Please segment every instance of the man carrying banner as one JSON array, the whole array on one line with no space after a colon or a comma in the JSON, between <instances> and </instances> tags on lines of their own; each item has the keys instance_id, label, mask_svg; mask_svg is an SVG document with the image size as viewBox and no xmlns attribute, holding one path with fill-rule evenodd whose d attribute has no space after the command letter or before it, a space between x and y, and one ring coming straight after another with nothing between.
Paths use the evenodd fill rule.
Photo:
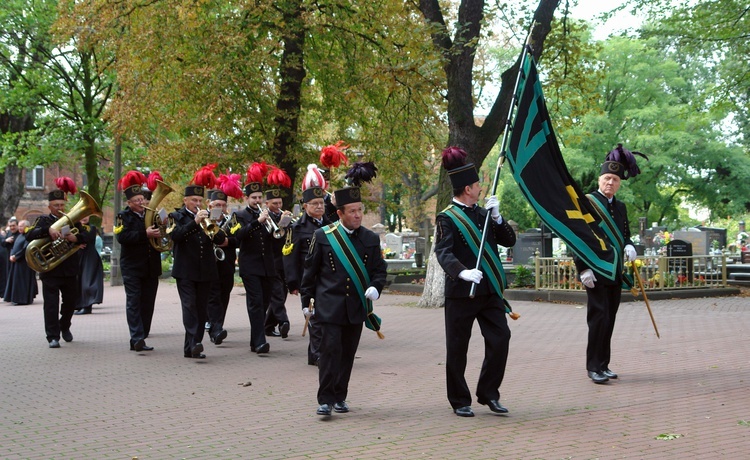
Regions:
<instances>
[{"instance_id":1,"label":"man carrying banner","mask_svg":"<svg viewBox=\"0 0 750 460\"><path fill-rule=\"evenodd\" d=\"M314 315L321 332L319 365L318 415L330 416L332 412L343 413L350 411L346 402L350 377L364 322L368 328L379 333L380 320L373 312L371 302L378 299L386 281L387 265L382 256L379 237L372 231L361 226L363 207L358 180L354 180L355 186L334 191L339 219L337 223L320 228L315 231L305 263L305 268L300 287L301 302L305 316ZM367 177L374 178L376 169L372 163L365 163L365 167L359 169L370 171ZM314 314L310 308L311 299L315 300Z\"/></svg>"},{"instance_id":2,"label":"man carrying banner","mask_svg":"<svg viewBox=\"0 0 750 460\"><path fill-rule=\"evenodd\" d=\"M640 173L633 153L643 155L637 152L630 152L618 144L617 148L609 152L602 166L598 182L598 190L587 196L603 223L608 242L614 249L618 265L617 276L612 280L603 276L597 277L592 269L579 257L574 257L581 281L587 289L587 306L588 338L586 364L589 378L596 384L602 384L618 377L609 367L611 352L611 339L621 298L623 278L622 274L623 264L622 257L623 251L628 261L634 261L638 256L631 240L626 205L614 198L621 185L621 181Z\"/></svg>"},{"instance_id":3,"label":"man carrying banner","mask_svg":"<svg viewBox=\"0 0 750 460\"><path fill-rule=\"evenodd\" d=\"M445 319L447 355L446 362L447 393L448 399L456 415L463 417L474 417L471 405L472 397L464 375L467 363L467 352L474 320L478 321L485 343L485 357L480 374L476 392L479 404L488 405L494 413L508 413L507 409L500 404L499 388L504 376L511 333L505 316L507 304L502 296L506 281L497 251L498 244L508 247L515 245L515 232L499 213L499 203L495 196L488 197L485 204L486 209L477 206L480 191L479 176L473 163L465 164L466 152L456 147L448 147L443 152L443 165L448 171L454 195L452 203L436 217L435 254L445 273ZM483 250L479 252L479 243L485 230L489 231ZM471 283L477 284L475 297L470 299ZM490 228L483 229L489 211L491 215ZM478 256L482 258L481 269L476 269Z\"/></svg>"}]
</instances>

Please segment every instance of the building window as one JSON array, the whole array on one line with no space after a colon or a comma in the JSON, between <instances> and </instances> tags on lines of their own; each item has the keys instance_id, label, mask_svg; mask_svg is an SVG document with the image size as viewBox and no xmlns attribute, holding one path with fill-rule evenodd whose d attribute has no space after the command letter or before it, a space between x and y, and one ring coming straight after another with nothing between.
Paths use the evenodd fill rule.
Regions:
<instances>
[{"instance_id":1,"label":"building window","mask_svg":"<svg viewBox=\"0 0 750 460\"><path fill-rule=\"evenodd\" d=\"M33 169L26 169L26 189L44 189L44 166L37 166Z\"/></svg>"}]
</instances>

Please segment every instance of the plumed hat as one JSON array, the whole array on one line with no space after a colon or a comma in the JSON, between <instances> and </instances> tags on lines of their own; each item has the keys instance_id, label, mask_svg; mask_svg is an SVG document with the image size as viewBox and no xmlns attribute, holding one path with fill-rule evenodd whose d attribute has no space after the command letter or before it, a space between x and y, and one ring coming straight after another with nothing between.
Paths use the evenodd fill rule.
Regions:
<instances>
[{"instance_id":1,"label":"plumed hat","mask_svg":"<svg viewBox=\"0 0 750 460\"><path fill-rule=\"evenodd\" d=\"M55 180L55 182L57 189L49 192L48 197L48 201L63 200L67 200L67 194L69 193L73 194L77 193L77 188L74 181L69 177L65 176L61 176Z\"/></svg>"},{"instance_id":2,"label":"plumed hat","mask_svg":"<svg viewBox=\"0 0 750 460\"><path fill-rule=\"evenodd\" d=\"M361 187L363 183L368 183L377 176L377 167L371 162L356 162L349 169L345 177L350 186L335 191L334 193L337 207L341 207L347 204L352 203L361 202Z\"/></svg>"},{"instance_id":3,"label":"plumed hat","mask_svg":"<svg viewBox=\"0 0 750 460\"><path fill-rule=\"evenodd\" d=\"M213 189L215 190L210 190L208 193L208 197L210 201L218 200L227 201L228 198L226 194L222 190L218 189Z\"/></svg>"},{"instance_id":4,"label":"plumed hat","mask_svg":"<svg viewBox=\"0 0 750 460\"><path fill-rule=\"evenodd\" d=\"M216 168L217 164L206 164L196 172L191 180L190 185L186 186L184 195L185 197L192 196L199 196L204 197L206 189L214 188L216 184L216 177L213 171Z\"/></svg>"},{"instance_id":5,"label":"plumed hat","mask_svg":"<svg viewBox=\"0 0 750 460\"><path fill-rule=\"evenodd\" d=\"M248 167L246 180L246 184L244 188L244 195L247 196L257 192L262 192L262 186L263 180L267 173L268 169L268 165L264 162L254 162Z\"/></svg>"},{"instance_id":6,"label":"plumed hat","mask_svg":"<svg viewBox=\"0 0 750 460\"><path fill-rule=\"evenodd\" d=\"M463 149L453 146L445 148L442 152L442 163L448 174L453 190L462 189L466 186L469 186L479 181L478 171L473 163L466 163L466 159L468 155Z\"/></svg>"},{"instance_id":7,"label":"plumed hat","mask_svg":"<svg viewBox=\"0 0 750 460\"><path fill-rule=\"evenodd\" d=\"M267 184L272 188L265 190L265 199L268 200L282 197L282 189L287 189L291 187L291 179L285 171L275 166L269 166L269 171L266 178Z\"/></svg>"},{"instance_id":8,"label":"plumed hat","mask_svg":"<svg viewBox=\"0 0 750 460\"><path fill-rule=\"evenodd\" d=\"M146 177L142 172L135 170L130 170L120 180L118 183L119 188L122 190L128 200L129 200L138 195L144 195L144 191L143 189L144 185L147 181Z\"/></svg>"},{"instance_id":9,"label":"plumed hat","mask_svg":"<svg viewBox=\"0 0 750 460\"><path fill-rule=\"evenodd\" d=\"M231 197L237 199L242 199L243 193L240 183L241 174L231 173L227 170L226 174L220 174L217 182L219 190L223 192L227 197Z\"/></svg>"},{"instance_id":10,"label":"plumed hat","mask_svg":"<svg viewBox=\"0 0 750 460\"><path fill-rule=\"evenodd\" d=\"M617 147L608 153L601 167L600 175L608 174L614 174L618 176L624 181L641 173L636 161L635 154L648 160L647 156L639 152L632 152L624 148L620 143Z\"/></svg>"}]
</instances>

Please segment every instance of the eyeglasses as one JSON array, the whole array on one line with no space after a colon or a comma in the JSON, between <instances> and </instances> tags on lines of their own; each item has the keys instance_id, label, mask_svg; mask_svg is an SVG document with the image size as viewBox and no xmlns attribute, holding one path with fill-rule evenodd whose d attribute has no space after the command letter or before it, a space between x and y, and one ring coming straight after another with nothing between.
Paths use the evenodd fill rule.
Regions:
<instances>
[{"instance_id":1,"label":"eyeglasses","mask_svg":"<svg viewBox=\"0 0 750 460\"><path fill-rule=\"evenodd\" d=\"M323 202L310 202L306 204L311 207L324 207L325 205L325 203Z\"/></svg>"}]
</instances>

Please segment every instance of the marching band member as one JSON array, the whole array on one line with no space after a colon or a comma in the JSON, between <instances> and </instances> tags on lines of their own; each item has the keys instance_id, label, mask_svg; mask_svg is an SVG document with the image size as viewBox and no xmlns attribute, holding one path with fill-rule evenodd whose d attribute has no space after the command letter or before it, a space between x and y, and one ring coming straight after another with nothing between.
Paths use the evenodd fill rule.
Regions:
<instances>
[{"instance_id":1,"label":"marching band member","mask_svg":"<svg viewBox=\"0 0 750 460\"><path fill-rule=\"evenodd\" d=\"M174 259L172 275L176 280L177 288L182 307L183 324L185 329L184 354L185 358L204 359L202 340L204 335L204 325L208 318L207 307L211 285L219 280L217 266L215 262L214 245L221 245L225 239L224 233L220 231L211 232L206 222L210 213L201 207L206 188L212 188L217 180L212 169L217 165L213 164L205 166L194 175L191 185L186 186L183 200L184 206L168 216L174 224L171 236L174 243L173 249Z\"/></svg>"},{"instance_id":2,"label":"marching band member","mask_svg":"<svg viewBox=\"0 0 750 460\"><path fill-rule=\"evenodd\" d=\"M78 280L78 276L80 269L80 255L76 252L51 270L40 273L44 303L43 307L46 336L50 348L60 348L60 337L67 342L73 341L73 336L70 330L72 317L77 306L80 294L80 286ZM26 237L29 242L34 240L49 237L52 241L63 239L75 245L94 244L94 240L90 238L89 234L85 233L80 223L74 223L79 232L75 234L69 228L57 229L51 226L59 219L63 217L68 193L74 194L78 192L75 183L69 177L61 177L56 180L57 189L49 192L48 197L50 214L39 217L32 228L28 231Z\"/></svg>"},{"instance_id":3,"label":"marching band member","mask_svg":"<svg viewBox=\"0 0 750 460\"><path fill-rule=\"evenodd\" d=\"M221 218L217 223L226 237L223 243L218 245L215 251L223 257L216 257L216 262L219 278L218 282L212 284L209 296L208 311L209 326L208 331L211 341L216 345L220 345L226 338L228 334L224 327L224 323L231 292L234 286L235 266L237 257L236 250L238 246L237 239L229 233L235 220L227 213L227 206L229 197L242 198L242 191L239 185L239 175L221 174L219 180L219 189L209 192L209 210L220 209L222 214Z\"/></svg>"},{"instance_id":4,"label":"marching band member","mask_svg":"<svg viewBox=\"0 0 750 460\"><path fill-rule=\"evenodd\" d=\"M154 350L144 342L149 334L153 318L155 301L162 269L161 264L161 253L151 245L150 239L161 237L159 228L146 224L144 219L146 210L145 188L146 176L138 171L132 170L125 174L118 184L126 197L126 207L117 214L114 233L121 248L119 264L126 296L126 315L130 336L130 350L138 352ZM150 175L156 180L158 172L154 171Z\"/></svg>"},{"instance_id":5,"label":"marching band member","mask_svg":"<svg viewBox=\"0 0 750 460\"><path fill-rule=\"evenodd\" d=\"M303 214L290 228L291 236L287 235L291 242L291 247L288 254L283 257L284 269L288 289L291 294L298 296L304 268L304 260L308 253L313 235L316 230L331 223L326 214L326 181L315 164L309 164L307 172L302 183L302 192ZM315 316L311 316L308 323L309 338L308 353L308 364L318 366L320 351L321 331Z\"/></svg>"},{"instance_id":6,"label":"marching band member","mask_svg":"<svg viewBox=\"0 0 750 460\"><path fill-rule=\"evenodd\" d=\"M267 211L261 209L260 204L263 198L262 182L267 172L267 164L255 162L248 168L246 184L244 190L246 201L246 207L234 214L240 227L233 234L239 243L239 268L246 294L246 306L251 329L250 347L252 352L259 354L269 353L270 347L264 333L265 310L270 294L272 278L276 275L275 263L272 250L273 237L266 228L266 220L270 218Z\"/></svg>"},{"instance_id":7,"label":"marching band member","mask_svg":"<svg viewBox=\"0 0 750 460\"><path fill-rule=\"evenodd\" d=\"M268 185L275 187L265 191L265 204L268 210L269 217L273 220L283 233L281 238L273 238L271 246L275 264L275 275L271 280L271 285L265 317L265 335L270 336L280 336L287 339L290 328L289 320L285 306L287 295L282 253L285 242L285 233L292 219L291 212L282 210L283 201L282 196L282 189L289 189L291 185L291 178L282 170L272 166L268 173L267 180ZM279 332L274 330L278 324Z\"/></svg>"}]
</instances>

